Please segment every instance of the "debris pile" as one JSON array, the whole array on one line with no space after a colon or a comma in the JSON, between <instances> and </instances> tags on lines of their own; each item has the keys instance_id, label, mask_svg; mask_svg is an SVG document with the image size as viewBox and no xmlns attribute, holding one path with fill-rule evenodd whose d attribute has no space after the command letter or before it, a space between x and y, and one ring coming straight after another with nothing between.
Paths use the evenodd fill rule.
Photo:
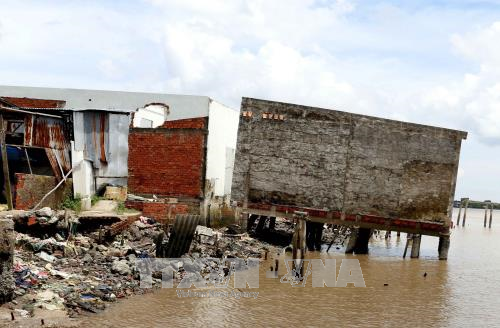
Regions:
<instances>
[{"instance_id":1,"label":"debris pile","mask_svg":"<svg viewBox=\"0 0 500 328\"><path fill-rule=\"evenodd\" d=\"M13 300L3 305L15 318L36 316L37 311L60 311L72 318L86 312L94 313L104 310L109 303L133 294L142 294L152 290L140 288L140 275L134 264L137 258L152 258L156 256L158 247L163 247L156 242L159 235L165 236L162 243L166 244L170 235L169 228L146 217L140 217L130 224L117 235L103 235L102 227L93 230L83 227L78 216L74 212L54 211L49 208L44 208L34 213L22 212L11 213L16 225L15 240L14 267L13 274L16 286ZM236 225L217 229L213 229L198 225L188 254L183 256L191 259L212 257L221 258L261 258L265 252L279 253L281 250L270 244L249 237L245 230ZM161 273L154 273L153 287L161 287ZM176 274L177 281L184 277L185 272L182 266ZM212 264L208 263L200 269L202 273L208 273Z\"/></svg>"},{"instance_id":2,"label":"debris pile","mask_svg":"<svg viewBox=\"0 0 500 328\"><path fill-rule=\"evenodd\" d=\"M48 310L66 310L69 316L73 317L85 311L94 313L104 309L106 302L111 302L129 295L145 292L147 290L139 288L139 277L134 268L136 258L154 256L154 245L150 236L160 231L161 226L157 224L149 224L137 221L125 233L106 245L98 243L99 237L97 233L91 233L88 237L78 234L71 236L66 240L55 237L42 239L22 233L16 233L16 248L14 262L14 276L16 284L15 294L16 308L20 308L32 315L35 309L40 308Z\"/></svg>"}]
</instances>

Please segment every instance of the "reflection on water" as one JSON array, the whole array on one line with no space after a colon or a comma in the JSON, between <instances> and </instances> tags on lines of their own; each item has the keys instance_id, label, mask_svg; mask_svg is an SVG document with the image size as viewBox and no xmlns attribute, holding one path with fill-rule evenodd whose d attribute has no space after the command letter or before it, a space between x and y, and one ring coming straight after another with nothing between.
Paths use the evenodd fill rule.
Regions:
<instances>
[{"instance_id":1,"label":"reflection on water","mask_svg":"<svg viewBox=\"0 0 500 328\"><path fill-rule=\"evenodd\" d=\"M394 232L390 241L382 237L371 240L370 255L345 256L341 250L332 250L328 253L309 253L310 258L336 258L338 271L342 258L355 258L359 260L367 288L312 288L310 278L305 288L295 288L287 284L281 284L279 279L266 279L265 274L274 261L261 262L259 288L245 291L259 291L259 298L178 298L175 289L164 289L148 295L136 296L115 305L104 313L87 318L86 326L119 327L133 327L200 326L221 327L247 325L282 327L328 327L332 326L367 327L462 327L499 325L500 317L497 313L500 291L500 259L497 253L500 237L500 212L495 210L492 230L482 228L484 211L472 209L468 211L466 227L453 228L448 261L438 261L437 256L438 238L423 236L420 259L401 259L406 240L406 234L402 233L399 239ZM286 274L286 270L281 260L280 275Z\"/></svg>"}]
</instances>

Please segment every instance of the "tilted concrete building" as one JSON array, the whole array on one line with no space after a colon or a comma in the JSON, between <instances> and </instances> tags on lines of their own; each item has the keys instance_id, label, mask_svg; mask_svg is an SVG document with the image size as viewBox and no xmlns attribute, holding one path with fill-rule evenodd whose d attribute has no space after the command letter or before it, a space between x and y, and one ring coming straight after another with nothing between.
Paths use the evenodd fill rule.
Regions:
<instances>
[{"instance_id":1,"label":"tilted concrete building","mask_svg":"<svg viewBox=\"0 0 500 328\"><path fill-rule=\"evenodd\" d=\"M452 206L462 140L468 136L465 132L326 109L248 98L243 98L241 109L232 193L232 199L238 202L245 213L275 217L293 217L295 211L307 213L309 220L369 229L394 230L440 237L440 257L446 258Z\"/></svg>"}]
</instances>

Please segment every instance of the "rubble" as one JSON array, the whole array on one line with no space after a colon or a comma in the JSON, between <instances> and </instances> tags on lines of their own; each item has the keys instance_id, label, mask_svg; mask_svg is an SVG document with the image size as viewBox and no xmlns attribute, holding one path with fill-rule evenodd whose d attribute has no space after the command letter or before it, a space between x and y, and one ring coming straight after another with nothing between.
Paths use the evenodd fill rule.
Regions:
<instances>
[{"instance_id":1,"label":"rubble","mask_svg":"<svg viewBox=\"0 0 500 328\"><path fill-rule=\"evenodd\" d=\"M99 227L93 231L87 231L83 234L66 223L79 221L75 213L66 213L44 208L34 213L16 213L16 220L19 231L15 231L15 243L13 277L16 286L13 300L1 306L16 314L18 318L35 316L40 311L60 311L69 317L76 317L83 313L96 313L105 309L107 304L131 295L147 293L152 290L140 288L139 272L135 268L135 262L137 258L155 257L157 246L162 246L155 243L156 236L164 234L163 244L168 240L169 233L165 233L164 226L147 217L141 217L130 225L118 235L108 238L102 238ZM250 237L238 225L217 229L213 229L202 226L198 226L188 254L182 256L191 259L212 257L225 258L237 257L242 258L254 257L261 258L266 251L280 253L282 249ZM153 288L161 288L161 277L156 273L153 280ZM51 229L40 232L41 222L51 225ZM180 280L184 274L184 268L180 268L175 277ZM210 272L210 263L202 268L202 273ZM30 218L36 220L36 224L26 225ZM57 217L57 222L50 223L50 217Z\"/></svg>"}]
</instances>

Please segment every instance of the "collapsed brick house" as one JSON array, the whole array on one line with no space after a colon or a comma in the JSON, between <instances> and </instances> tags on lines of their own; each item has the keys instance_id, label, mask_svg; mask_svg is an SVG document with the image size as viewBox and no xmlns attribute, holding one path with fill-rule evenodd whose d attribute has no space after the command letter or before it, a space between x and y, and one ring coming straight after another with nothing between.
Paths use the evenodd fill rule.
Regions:
<instances>
[{"instance_id":1,"label":"collapsed brick house","mask_svg":"<svg viewBox=\"0 0 500 328\"><path fill-rule=\"evenodd\" d=\"M30 209L38 205L55 207L73 193L84 196L86 192L89 196L81 202L90 206L90 196L102 186L114 182L116 178L127 173L120 164L127 159L128 124L130 112L124 111L117 112L109 110L89 108L70 109L65 107L65 101L43 99L8 97L0 97L0 124L2 151L2 190L0 202L7 204L9 208Z\"/></svg>"},{"instance_id":2,"label":"collapsed brick house","mask_svg":"<svg viewBox=\"0 0 500 328\"><path fill-rule=\"evenodd\" d=\"M102 186L108 184L128 187L130 193L149 198L153 197L164 200L154 202L132 201L127 204L143 211L145 215L161 218L171 213L173 202L177 211L188 211L206 215L212 204L219 203L230 194L239 116L238 112L207 97L150 93L27 87L0 86L0 96L7 100L13 100L18 107L34 106L39 107L43 103L45 107L71 109L78 113L84 113L83 109L98 108L104 111L126 114L127 134L124 140L121 136L109 148L110 155L118 156L120 160L107 165L104 169L95 167L94 163L101 161L101 149L96 146L89 162L87 153L72 153L72 161L83 161L78 170L73 170L74 193L88 199ZM83 129L92 121L83 119L75 127L75 131ZM108 126L122 129L125 122L122 118L121 121L109 122ZM112 131L102 138L114 139ZM89 142L84 140L83 148L90 146L92 137ZM73 147L79 143L75 141Z\"/></svg>"}]
</instances>

